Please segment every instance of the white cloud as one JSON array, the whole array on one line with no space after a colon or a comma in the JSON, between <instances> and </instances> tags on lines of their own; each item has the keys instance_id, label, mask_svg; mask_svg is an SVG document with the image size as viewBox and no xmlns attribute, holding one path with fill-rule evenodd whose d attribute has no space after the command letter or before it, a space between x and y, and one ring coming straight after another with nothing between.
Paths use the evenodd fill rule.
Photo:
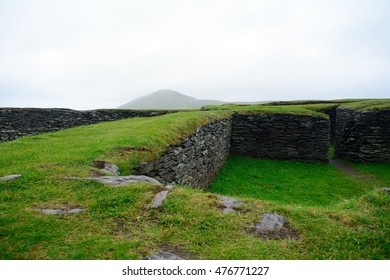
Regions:
<instances>
[{"instance_id":1,"label":"white cloud","mask_svg":"<svg viewBox=\"0 0 390 280\"><path fill-rule=\"evenodd\" d=\"M259 100L317 99L351 97L389 97L390 63L390 41L385 27L390 25L389 2L380 0L367 1L331 0L326 1L304 0L290 1L286 0L174 1L60 1L36 0L32 1L0 1L0 106L68 107L82 109L114 107L161 88L170 88L200 98L211 98L229 101L240 100L254 101Z\"/></svg>"}]
</instances>

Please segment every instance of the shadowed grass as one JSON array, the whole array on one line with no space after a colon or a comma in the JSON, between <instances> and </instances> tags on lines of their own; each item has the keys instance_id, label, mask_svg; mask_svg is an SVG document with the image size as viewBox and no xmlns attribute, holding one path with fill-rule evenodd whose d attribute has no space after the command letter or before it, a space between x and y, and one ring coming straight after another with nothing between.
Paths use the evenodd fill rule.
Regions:
<instances>
[{"instance_id":1,"label":"shadowed grass","mask_svg":"<svg viewBox=\"0 0 390 280\"><path fill-rule=\"evenodd\" d=\"M282 161L270 160L261 160L250 158L231 156L221 170L218 177L211 183L211 191L227 195L242 197L253 198L281 203L285 203L310 206L323 206L353 197L363 195L367 190L372 190L373 186L363 181L358 180L329 165L312 163Z\"/></svg>"}]
</instances>

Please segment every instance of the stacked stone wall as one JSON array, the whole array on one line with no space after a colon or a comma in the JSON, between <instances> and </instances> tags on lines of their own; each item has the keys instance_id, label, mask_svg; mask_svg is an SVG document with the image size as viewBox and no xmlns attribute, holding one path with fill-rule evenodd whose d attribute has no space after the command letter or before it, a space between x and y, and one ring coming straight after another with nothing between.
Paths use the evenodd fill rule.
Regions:
<instances>
[{"instance_id":1,"label":"stacked stone wall","mask_svg":"<svg viewBox=\"0 0 390 280\"><path fill-rule=\"evenodd\" d=\"M247 156L258 158L263 158L289 160L299 160L317 162L328 162L329 138L329 120L321 117L284 114L257 114L247 115L237 114L233 116L231 146L231 153L236 155Z\"/></svg>"},{"instance_id":2,"label":"stacked stone wall","mask_svg":"<svg viewBox=\"0 0 390 280\"><path fill-rule=\"evenodd\" d=\"M336 117L336 111L337 107L332 107L332 108L325 110L327 111L323 112L329 116L330 126L330 137L329 139L331 144L333 144L335 143L336 127L337 120Z\"/></svg>"},{"instance_id":3,"label":"stacked stone wall","mask_svg":"<svg viewBox=\"0 0 390 280\"><path fill-rule=\"evenodd\" d=\"M215 176L229 155L231 134L231 118L217 120L196 129L196 131L188 137L183 140L179 145L172 146L156 161L145 163L134 170L134 174L143 174L154 178L163 183L171 183L201 187L207 187Z\"/></svg>"},{"instance_id":4,"label":"stacked stone wall","mask_svg":"<svg viewBox=\"0 0 390 280\"><path fill-rule=\"evenodd\" d=\"M336 113L337 120L336 125L335 152L336 157L342 158L358 162L390 162L390 110L368 111L359 111L348 108L337 108Z\"/></svg>"},{"instance_id":5,"label":"stacked stone wall","mask_svg":"<svg viewBox=\"0 0 390 280\"><path fill-rule=\"evenodd\" d=\"M0 108L0 142L10 141L25 136L34 135L47 132L51 132L83 125L93 124L103 122L136 117L146 117L162 115L170 112L168 111L145 111L123 110L112 110L108 109L85 111L79 111L67 109L51 109L29 108Z\"/></svg>"}]
</instances>

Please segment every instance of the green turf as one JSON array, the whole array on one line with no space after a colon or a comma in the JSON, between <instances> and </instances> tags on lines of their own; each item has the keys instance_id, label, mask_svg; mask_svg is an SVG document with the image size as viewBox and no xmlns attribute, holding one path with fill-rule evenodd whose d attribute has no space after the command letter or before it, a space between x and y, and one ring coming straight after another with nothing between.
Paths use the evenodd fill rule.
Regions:
<instances>
[{"instance_id":1,"label":"green turf","mask_svg":"<svg viewBox=\"0 0 390 280\"><path fill-rule=\"evenodd\" d=\"M360 111L369 110L369 111L373 110L377 110L390 109L390 99L373 99L369 100L365 100L356 102L346 103L339 107L356 109Z\"/></svg>"},{"instance_id":2,"label":"green turf","mask_svg":"<svg viewBox=\"0 0 390 280\"><path fill-rule=\"evenodd\" d=\"M211 186L211 191L227 195L248 198L254 198L279 203L283 203L306 206L324 206L354 197L357 197L374 188L371 184L366 184L366 182L357 180L334 167L329 165L314 163L296 162L269 160L261 160L250 158L231 156L221 170L218 177L214 181Z\"/></svg>"},{"instance_id":3,"label":"green turf","mask_svg":"<svg viewBox=\"0 0 390 280\"><path fill-rule=\"evenodd\" d=\"M304 101L297 101L275 102L260 104L235 104L213 105L203 107L204 110L229 110L244 114L252 113L267 114L293 114L323 117L328 118L324 111L333 107L353 108L360 111L367 110L373 110L390 109L390 99L339 99L341 100L319 101L312 101L308 100Z\"/></svg>"},{"instance_id":4,"label":"green turf","mask_svg":"<svg viewBox=\"0 0 390 280\"><path fill-rule=\"evenodd\" d=\"M300 115L315 116L324 118L328 118L328 116L320 111L322 111L335 105L333 104L321 104L299 105L287 105L275 106L257 105L246 105L230 104L220 106L216 105L205 106L203 110L219 110L234 111L240 114L283 114Z\"/></svg>"},{"instance_id":5,"label":"green turf","mask_svg":"<svg viewBox=\"0 0 390 280\"><path fill-rule=\"evenodd\" d=\"M214 119L227 116L230 112L186 112L145 119L132 119L75 128L54 133L38 135L0 144L0 176L19 172L24 176L14 181L0 182L0 259L140 259L167 246L187 253L191 258L202 259L390 259L389 215L389 196L375 189L389 186L388 165L355 165L359 169L372 175L353 178L327 165L302 163L255 160L243 158L231 157L209 191L177 186L160 209L152 210L147 209L159 188L145 184L130 185L123 187L111 187L89 181L64 180L64 176L90 176L92 160L108 160L120 165L122 174L129 174L131 168L140 161L158 157L171 144L176 143L189 134L198 126ZM264 213L279 213L287 218L291 226L300 233L300 240L263 240L248 233ZM244 203L237 213L225 214L221 211L217 197L219 193L239 196ZM83 213L61 216L49 216L36 211L40 207L57 208L71 205L88 209ZM227 182L216 185L230 177L236 183Z\"/></svg>"}]
</instances>

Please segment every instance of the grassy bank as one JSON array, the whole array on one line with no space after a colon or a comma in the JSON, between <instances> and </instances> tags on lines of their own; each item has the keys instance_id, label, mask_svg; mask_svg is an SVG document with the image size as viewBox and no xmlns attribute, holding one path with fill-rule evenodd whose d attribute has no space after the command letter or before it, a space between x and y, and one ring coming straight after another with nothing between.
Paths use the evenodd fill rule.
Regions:
<instances>
[{"instance_id":1,"label":"grassy bank","mask_svg":"<svg viewBox=\"0 0 390 280\"><path fill-rule=\"evenodd\" d=\"M13 173L23 173L25 179L40 179L49 177L70 176L87 176L91 170L91 161L96 160L107 160L119 165L122 174L129 174L130 170L141 161L147 161L158 157L170 145L177 143L190 134L199 126L212 120L228 116L230 112L184 112L149 118L136 118L79 127L71 129L29 137L6 143L0 143L0 176Z\"/></svg>"}]
</instances>

